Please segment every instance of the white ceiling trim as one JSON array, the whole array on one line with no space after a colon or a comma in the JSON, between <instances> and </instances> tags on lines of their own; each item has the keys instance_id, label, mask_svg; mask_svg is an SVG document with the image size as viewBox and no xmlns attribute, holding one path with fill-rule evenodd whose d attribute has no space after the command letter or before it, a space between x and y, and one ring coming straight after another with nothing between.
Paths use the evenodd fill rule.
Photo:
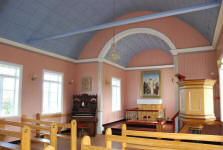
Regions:
<instances>
[{"instance_id":1,"label":"white ceiling trim","mask_svg":"<svg viewBox=\"0 0 223 150\"><path fill-rule=\"evenodd\" d=\"M116 43L120 40L125 37L133 34L137 34L140 33L153 35L159 38L165 42L170 48L171 49L176 49L175 45L173 43L167 36L160 32L151 28L131 28L133 29L129 29L119 33L114 36ZM99 58L105 58L105 57L109 50L113 42L113 36L105 45L101 51L99 55Z\"/></svg>"},{"instance_id":2,"label":"white ceiling trim","mask_svg":"<svg viewBox=\"0 0 223 150\"><path fill-rule=\"evenodd\" d=\"M108 60L104 59L103 62L110 65L123 70L126 71L142 70L148 70L159 69L163 69L174 68L174 65L165 65L151 66L137 67L124 67L120 65L114 63Z\"/></svg>"},{"instance_id":3,"label":"white ceiling trim","mask_svg":"<svg viewBox=\"0 0 223 150\"><path fill-rule=\"evenodd\" d=\"M138 67L126 67L125 69L126 71L141 70L146 70L159 69L163 69L174 68L174 65L161 65L157 66L152 66Z\"/></svg>"},{"instance_id":4,"label":"white ceiling trim","mask_svg":"<svg viewBox=\"0 0 223 150\"><path fill-rule=\"evenodd\" d=\"M205 47L200 47L190 48L178 49L170 50L172 54L172 55L176 55L180 54L189 53L204 52L211 51L215 51L215 49L211 46L203 46Z\"/></svg>"},{"instance_id":5,"label":"white ceiling trim","mask_svg":"<svg viewBox=\"0 0 223 150\"><path fill-rule=\"evenodd\" d=\"M40 49L36 48L23 44L9 40L4 38L0 38L0 43L11 46L19 48L21 48L21 50L29 51L43 55L49 56L55 58L66 61L73 63L76 63L76 61L77 60L73 59L63 56L59 55L54 53L48 52L45 50Z\"/></svg>"},{"instance_id":6,"label":"white ceiling trim","mask_svg":"<svg viewBox=\"0 0 223 150\"><path fill-rule=\"evenodd\" d=\"M99 59L97 58L93 58L89 59L79 59L74 62L78 63L88 63L99 62Z\"/></svg>"},{"instance_id":7,"label":"white ceiling trim","mask_svg":"<svg viewBox=\"0 0 223 150\"><path fill-rule=\"evenodd\" d=\"M51 57L66 61L73 63L87 63L100 62L104 62L113 66L119 68L123 70L131 70L131 68L121 66L103 58L97 58L85 59L81 59L77 60L66 57L56 54L49 52L47 52L43 50L29 46L16 42L12 41L2 38L0 38L0 43L8 45L19 48L22 50L28 51ZM206 46L204 47L200 47L181 49L175 49L171 50L172 55L182 54L187 53L193 53L211 51L215 51L215 49L211 46ZM141 70L142 67L136 67L133 69L140 70ZM156 66L147 66L148 68L149 69ZM164 65L164 67L167 66L169 65ZM101 54L102 56L102 53Z\"/></svg>"},{"instance_id":8,"label":"white ceiling trim","mask_svg":"<svg viewBox=\"0 0 223 150\"><path fill-rule=\"evenodd\" d=\"M218 42L219 36L220 38L221 31L223 27L222 28L223 24L223 0L221 3L221 8L220 8L218 17L216 26L213 40L212 45L215 49L216 47Z\"/></svg>"},{"instance_id":9,"label":"white ceiling trim","mask_svg":"<svg viewBox=\"0 0 223 150\"><path fill-rule=\"evenodd\" d=\"M112 62L108 60L104 59L103 62L107 64L111 65L120 69L125 70L125 67L122 66L118 64Z\"/></svg>"}]
</instances>

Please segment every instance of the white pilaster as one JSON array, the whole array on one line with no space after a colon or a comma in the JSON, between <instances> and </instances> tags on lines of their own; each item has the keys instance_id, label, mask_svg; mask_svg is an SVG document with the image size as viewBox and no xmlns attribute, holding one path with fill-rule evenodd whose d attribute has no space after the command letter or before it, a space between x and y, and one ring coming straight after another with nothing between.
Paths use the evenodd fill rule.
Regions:
<instances>
[{"instance_id":1,"label":"white pilaster","mask_svg":"<svg viewBox=\"0 0 223 150\"><path fill-rule=\"evenodd\" d=\"M97 130L97 134L102 134L103 129L104 131L102 124L102 86L103 70L103 63L101 59L101 62L99 58L98 68L99 66L98 71L98 119Z\"/></svg>"},{"instance_id":2,"label":"white pilaster","mask_svg":"<svg viewBox=\"0 0 223 150\"><path fill-rule=\"evenodd\" d=\"M179 98L178 89L178 85L176 81L177 81L175 77L174 79L174 83L175 93L175 112L176 114L179 110L179 103L178 96ZM177 55L173 55L174 63L174 75L178 73L178 56ZM179 128L178 130L178 116L175 120L175 132L178 132Z\"/></svg>"},{"instance_id":3,"label":"white pilaster","mask_svg":"<svg viewBox=\"0 0 223 150\"><path fill-rule=\"evenodd\" d=\"M219 70L219 84L220 98L220 121L223 122L223 87L222 89L223 83L223 66L222 65L220 66L218 72ZM222 60L221 61L222 63Z\"/></svg>"}]
</instances>

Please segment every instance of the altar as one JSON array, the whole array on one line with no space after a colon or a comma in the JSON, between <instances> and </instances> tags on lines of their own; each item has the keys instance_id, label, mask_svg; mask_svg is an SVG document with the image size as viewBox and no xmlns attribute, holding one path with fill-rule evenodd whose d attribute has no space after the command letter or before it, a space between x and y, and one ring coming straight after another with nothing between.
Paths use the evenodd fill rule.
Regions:
<instances>
[{"instance_id":1,"label":"altar","mask_svg":"<svg viewBox=\"0 0 223 150\"><path fill-rule=\"evenodd\" d=\"M164 124L165 122L165 112L163 108L162 107L162 99L137 99L137 108L131 108L126 110L126 124L143 125L151 125Z\"/></svg>"}]
</instances>

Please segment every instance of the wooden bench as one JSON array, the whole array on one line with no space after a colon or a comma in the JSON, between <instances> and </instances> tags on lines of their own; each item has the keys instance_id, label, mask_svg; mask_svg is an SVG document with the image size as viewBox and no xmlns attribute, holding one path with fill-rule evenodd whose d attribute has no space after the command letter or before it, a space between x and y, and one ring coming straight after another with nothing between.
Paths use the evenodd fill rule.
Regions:
<instances>
[{"instance_id":1,"label":"wooden bench","mask_svg":"<svg viewBox=\"0 0 223 150\"><path fill-rule=\"evenodd\" d=\"M65 117L71 117L71 116L70 112L69 114L65 114L61 113L57 114L41 115L40 113L37 113L36 116L36 120L42 121L41 120L47 121L46 120L46 118L48 122L50 119ZM66 122L65 124L61 123L58 123L58 133L61 134L62 130L62 128L68 128L66 126ZM40 137L40 133L37 132L37 135L35 136Z\"/></svg>"},{"instance_id":2,"label":"wooden bench","mask_svg":"<svg viewBox=\"0 0 223 150\"><path fill-rule=\"evenodd\" d=\"M81 141L81 150L117 150L119 149L115 149L99 146L95 146L91 145L91 140L89 136L84 136Z\"/></svg>"},{"instance_id":3,"label":"wooden bench","mask_svg":"<svg viewBox=\"0 0 223 150\"><path fill-rule=\"evenodd\" d=\"M191 134L173 133L155 132L136 131L132 130L127 130L126 125L127 124L123 124L122 127L122 136L123 138L127 138L129 136L135 137L139 138L143 140L145 139L144 137L151 138L155 138L159 140L159 142L162 141L162 142L165 141L160 139L165 139L174 140L172 141L168 141L164 140L168 143L169 142L174 144L178 144L174 142L187 141L194 141L213 142L218 142L222 143L223 141L223 136L213 135L207 135ZM122 143L122 149L124 150L126 147L131 148L137 148L137 146L132 144L133 143ZM188 145L193 145L193 143L183 142L181 143L179 143L184 145L186 143L187 146L185 147L188 147ZM203 144L208 146L206 147L215 147L215 145L205 144ZM107 134L111 134L110 133L109 129ZM223 147L221 146L220 146L222 150ZM149 140L151 139L147 139L145 140ZM164 147L167 148L169 147ZM172 145L171 147L173 147ZM218 145L217 147L219 147ZM142 138L143 136L143 139Z\"/></svg>"},{"instance_id":4,"label":"wooden bench","mask_svg":"<svg viewBox=\"0 0 223 150\"><path fill-rule=\"evenodd\" d=\"M11 131L3 129L0 129L0 135L3 136L9 136L17 138L20 138L21 139L21 143L20 146L18 145L0 141L0 147L8 149L19 150L30 150L31 148L30 146L31 142L30 133L31 135L30 127L26 126L25 125L22 129L22 131L20 132Z\"/></svg>"},{"instance_id":5,"label":"wooden bench","mask_svg":"<svg viewBox=\"0 0 223 150\"><path fill-rule=\"evenodd\" d=\"M0 124L3 125L15 126L20 127L28 126L30 128L36 130L41 130L45 131L50 132L50 140L45 139L41 138L31 138L31 141L36 142L40 142L44 143L44 146L46 146L46 144L50 144L51 146L55 147L56 150L57 146L57 124L55 123L53 123L49 126L48 127L46 126L33 125L33 124L22 122L17 122L4 120L0 120Z\"/></svg>"},{"instance_id":6,"label":"wooden bench","mask_svg":"<svg viewBox=\"0 0 223 150\"><path fill-rule=\"evenodd\" d=\"M223 136L211 135L203 135L189 134L173 133L151 132L144 131L126 130L126 125L124 124L122 128L122 136L112 135L112 131L109 127L106 131L105 138L105 147L93 146L91 144L90 137L85 136L82 140L81 145L81 150L100 150L104 149L111 150L112 148L112 142L118 142L122 144L122 150L124 150L127 148L135 149L154 150L208 150L219 150L223 149L223 146L219 145L208 144L198 143L193 143L190 141L197 141L218 142L223 142Z\"/></svg>"},{"instance_id":7,"label":"wooden bench","mask_svg":"<svg viewBox=\"0 0 223 150\"><path fill-rule=\"evenodd\" d=\"M77 144L77 124L76 120L72 120L71 123L58 123L47 121L37 120L29 119L25 116L27 115L22 115L21 121L24 123L28 123L38 125L44 125L46 127L51 125L52 123L57 124L58 129L59 127L64 128L69 128L71 131L71 135L69 136L64 135L60 134L55 134L56 137L67 138L65 139L70 139L71 143L71 150L76 150ZM52 137L50 137L49 133L44 133L44 140L50 139L50 141ZM37 129L36 132L40 133L40 129ZM36 139L41 139L37 137ZM55 149L57 148L56 146Z\"/></svg>"}]
</instances>

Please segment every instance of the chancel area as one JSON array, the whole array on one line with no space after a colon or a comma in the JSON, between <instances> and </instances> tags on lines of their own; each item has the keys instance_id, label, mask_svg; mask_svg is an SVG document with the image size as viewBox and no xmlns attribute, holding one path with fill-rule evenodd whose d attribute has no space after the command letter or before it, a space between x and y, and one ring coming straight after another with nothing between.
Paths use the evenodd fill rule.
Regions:
<instances>
[{"instance_id":1,"label":"chancel area","mask_svg":"<svg viewBox=\"0 0 223 150\"><path fill-rule=\"evenodd\" d=\"M0 0L0 149L41 150L85 150L140 149L161 150L165 149L174 150L197 150L201 149L214 150L222 149L223 137L223 10L223 0L99 0Z\"/></svg>"}]
</instances>

